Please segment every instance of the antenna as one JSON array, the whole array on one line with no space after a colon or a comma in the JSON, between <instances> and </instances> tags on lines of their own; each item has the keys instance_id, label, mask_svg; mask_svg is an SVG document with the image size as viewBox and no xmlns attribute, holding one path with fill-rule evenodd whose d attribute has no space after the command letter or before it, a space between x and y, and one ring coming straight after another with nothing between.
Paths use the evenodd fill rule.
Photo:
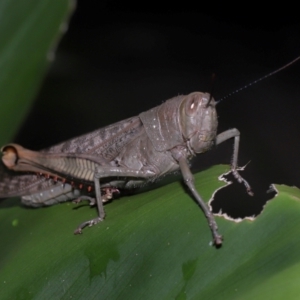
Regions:
<instances>
[{"instance_id":1,"label":"antenna","mask_svg":"<svg viewBox=\"0 0 300 300\"><path fill-rule=\"evenodd\" d=\"M224 100L241 91L248 88L253 85L256 84L261 81L285 69L293 64L299 60L300 60L300 56L299 56L290 62L272 72L271 72L256 80L240 88L239 88L216 101L216 105L217 104Z\"/></svg>"}]
</instances>

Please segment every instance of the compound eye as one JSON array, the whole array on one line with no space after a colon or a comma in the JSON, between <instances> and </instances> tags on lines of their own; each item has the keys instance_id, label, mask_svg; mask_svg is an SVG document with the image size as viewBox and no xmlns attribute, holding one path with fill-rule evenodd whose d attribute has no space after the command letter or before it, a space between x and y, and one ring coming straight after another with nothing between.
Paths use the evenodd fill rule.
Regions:
<instances>
[{"instance_id":1,"label":"compound eye","mask_svg":"<svg viewBox=\"0 0 300 300\"><path fill-rule=\"evenodd\" d=\"M187 115L192 116L193 116L197 113L198 109L201 105L202 101L202 96L200 93L196 93L191 95L190 95L186 101L185 110Z\"/></svg>"}]
</instances>

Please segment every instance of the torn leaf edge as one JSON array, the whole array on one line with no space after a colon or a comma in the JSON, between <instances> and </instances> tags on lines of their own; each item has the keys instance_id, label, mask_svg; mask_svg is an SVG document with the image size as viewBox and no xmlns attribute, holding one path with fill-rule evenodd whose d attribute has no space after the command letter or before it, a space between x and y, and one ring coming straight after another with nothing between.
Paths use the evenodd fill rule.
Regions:
<instances>
[{"instance_id":1,"label":"torn leaf edge","mask_svg":"<svg viewBox=\"0 0 300 300\"><path fill-rule=\"evenodd\" d=\"M262 209L261 213L257 215L249 216L242 218L234 218L230 217L227 213L223 213L221 209L218 213L213 213L214 216L222 217L228 221L232 221L236 223L239 223L245 220L253 221L259 216L262 214L268 202L273 199L279 195L279 191L276 187L275 184L271 183L269 190L273 189L276 193L274 197L266 202ZM233 183L232 181L228 180L224 177L232 172L230 169L229 171L218 176L218 180L221 181L225 182L226 185L220 187L215 190L212 195L208 202L209 209L212 211L212 207L211 204L215 197L215 194L220 190L224 188L225 188ZM248 164L248 162L246 165L242 167L238 167L237 170L243 171Z\"/></svg>"}]
</instances>

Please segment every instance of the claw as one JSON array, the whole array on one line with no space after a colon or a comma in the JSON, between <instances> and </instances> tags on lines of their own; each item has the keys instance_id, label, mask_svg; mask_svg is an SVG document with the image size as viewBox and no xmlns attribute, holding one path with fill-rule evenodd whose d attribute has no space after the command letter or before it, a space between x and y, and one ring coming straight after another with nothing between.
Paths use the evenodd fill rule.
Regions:
<instances>
[{"instance_id":1,"label":"claw","mask_svg":"<svg viewBox=\"0 0 300 300\"><path fill-rule=\"evenodd\" d=\"M88 226L90 227L102 221L105 215L104 211L103 210L102 204L101 202L102 213L101 215L101 210L98 205L99 215L102 217L98 217L88 221L84 222L77 227L74 232L74 234L81 234L84 227ZM103 203L108 201L113 198L113 193L119 193L119 190L115 188L111 187L101 188L101 192L102 194L101 199ZM80 196L76 199L72 201L72 202L77 204L81 202L86 200L89 201L91 206L97 205L96 200L96 199L89 196L83 195L81 196Z\"/></svg>"},{"instance_id":2,"label":"claw","mask_svg":"<svg viewBox=\"0 0 300 300\"><path fill-rule=\"evenodd\" d=\"M214 244L216 247L217 248L221 247L223 241L223 237L220 235L216 235L214 238Z\"/></svg>"},{"instance_id":3,"label":"claw","mask_svg":"<svg viewBox=\"0 0 300 300\"><path fill-rule=\"evenodd\" d=\"M116 193L120 193L120 191L116 188L110 187L106 187L108 188L104 188L101 190L105 192L104 193L102 196L102 201L103 203L107 202L113 198L113 194Z\"/></svg>"},{"instance_id":4,"label":"claw","mask_svg":"<svg viewBox=\"0 0 300 300\"><path fill-rule=\"evenodd\" d=\"M84 222L77 227L74 232L75 236L76 234L80 234L82 233L82 229L87 226L91 227L91 226L95 225L100 222L104 220L103 219L99 217L98 217L96 218L95 218L91 220Z\"/></svg>"},{"instance_id":5,"label":"claw","mask_svg":"<svg viewBox=\"0 0 300 300\"><path fill-rule=\"evenodd\" d=\"M254 194L251 189L247 189L247 193L251 196L254 196Z\"/></svg>"}]
</instances>

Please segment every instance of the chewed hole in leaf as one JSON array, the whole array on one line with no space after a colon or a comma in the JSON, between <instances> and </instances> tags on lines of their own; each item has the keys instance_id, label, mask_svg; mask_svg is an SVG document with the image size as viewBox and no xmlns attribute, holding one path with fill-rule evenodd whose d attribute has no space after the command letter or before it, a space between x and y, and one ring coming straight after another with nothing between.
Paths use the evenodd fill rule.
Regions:
<instances>
[{"instance_id":1,"label":"chewed hole in leaf","mask_svg":"<svg viewBox=\"0 0 300 300\"><path fill-rule=\"evenodd\" d=\"M254 196L249 196L244 185L238 182L237 181L230 172L220 175L219 180L226 182L226 186L222 187L215 191L209 202L209 206L214 214L236 222L239 222L245 219L253 220L263 211L266 202L274 198L277 194L276 188L269 183L256 180L251 180L250 184L254 193ZM242 176L244 177L247 172L243 172Z\"/></svg>"}]
</instances>

